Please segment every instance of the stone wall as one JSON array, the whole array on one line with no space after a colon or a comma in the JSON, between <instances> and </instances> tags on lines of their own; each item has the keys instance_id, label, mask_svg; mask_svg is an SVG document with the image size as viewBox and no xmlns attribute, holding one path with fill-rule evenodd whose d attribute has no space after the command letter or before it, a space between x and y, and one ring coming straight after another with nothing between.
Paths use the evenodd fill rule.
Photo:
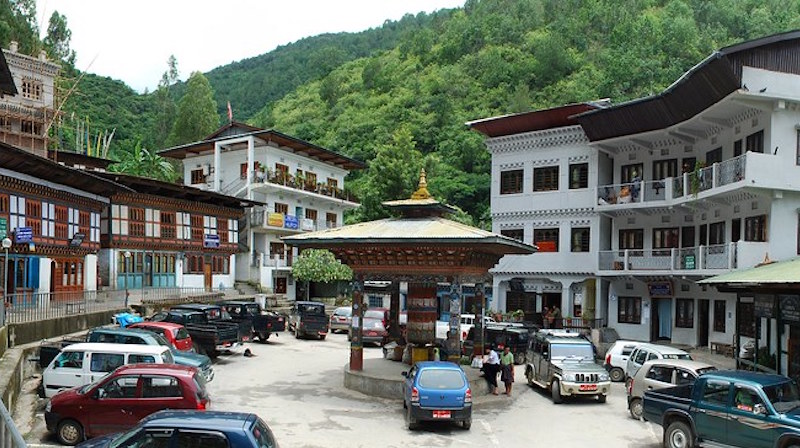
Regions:
<instances>
[{"instance_id":1,"label":"stone wall","mask_svg":"<svg viewBox=\"0 0 800 448\"><path fill-rule=\"evenodd\" d=\"M24 344L41 341L43 339L52 338L112 323L112 317L120 311L105 311L100 312L76 315L40 321L20 324L12 324L8 325L8 335L7 339L9 348Z\"/></svg>"}]
</instances>

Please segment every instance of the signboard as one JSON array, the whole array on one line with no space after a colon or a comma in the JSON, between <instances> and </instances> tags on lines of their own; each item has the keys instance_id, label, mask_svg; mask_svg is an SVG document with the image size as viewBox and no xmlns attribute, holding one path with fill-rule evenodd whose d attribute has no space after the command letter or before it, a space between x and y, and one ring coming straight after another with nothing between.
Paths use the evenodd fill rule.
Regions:
<instances>
[{"instance_id":1,"label":"signboard","mask_svg":"<svg viewBox=\"0 0 800 448\"><path fill-rule=\"evenodd\" d=\"M82 243L85 238L86 235L83 233L75 233L69 243L70 248L71 247L79 247Z\"/></svg>"},{"instance_id":2,"label":"signboard","mask_svg":"<svg viewBox=\"0 0 800 448\"><path fill-rule=\"evenodd\" d=\"M220 240L219 235L208 234L204 234L204 248L219 248L220 244Z\"/></svg>"},{"instance_id":3,"label":"signboard","mask_svg":"<svg viewBox=\"0 0 800 448\"><path fill-rule=\"evenodd\" d=\"M293 229L295 230L299 228L299 223L297 217L292 215L285 215L284 222L284 227L288 229Z\"/></svg>"},{"instance_id":4,"label":"signboard","mask_svg":"<svg viewBox=\"0 0 800 448\"><path fill-rule=\"evenodd\" d=\"M314 229L314 220L312 219L305 218L300 221L300 226L302 230L307 231L313 231Z\"/></svg>"},{"instance_id":5,"label":"signboard","mask_svg":"<svg viewBox=\"0 0 800 448\"><path fill-rule=\"evenodd\" d=\"M671 281L656 281L654 282L649 282L648 285L649 293L651 297L673 297L673 292L672 285Z\"/></svg>"},{"instance_id":6,"label":"signboard","mask_svg":"<svg viewBox=\"0 0 800 448\"><path fill-rule=\"evenodd\" d=\"M756 295L754 303L754 313L756 317L772 318L775 317L775 303L774 296L768 295Z\"/></svg>"},{"instance_id":7,"label":"signboard","mask_svg":"<svg viewBox=\"0 0 800 448\"><path fill-rule=\"evenodd\" d=\"M268 216L268 225L270 226L279 227L283 227L284 223L284 215L281 213L269 213Z\"/></svg>"},{"instance_id":8,"label":"signboard","mask_svg":"<svg viewBox=\"0 0 800 448\"><path fill-rule=\"evenodd\" d=\"M0 239L5 238L7 237L8 223L7 218L0 218Z\"/></svg>"},{"instance_id":9,"label":"signboard","mask_svg":"<svg viewBox=\"0 0 800 448\"><path fill-rule=\"evenodd\" d=\"M18 227L15 232L15 243L29 243L33 242L33 233L31 227Z\"/></svg>"},{"instance_id":10,"label":"signboard","mask_svg":"<svg viewBox=\"0 0 800 448\"><path fill-rule=\"evenodd\" d=\"M692 255L685 255L684 258L684 268L688 270L692 270L696 269L695 264L695 255L691 254Z\"/></svg>"},{"instance_id":11,"label":"signboard","mask_svg":"<svg viewBox=\"0 0 800 448\"><path fill-rule=\"evenodd\" d=\"M778 295L779 308L781 316L785 322L800 323L800 296L796 295Z\"/></svg>"}]
</instances>

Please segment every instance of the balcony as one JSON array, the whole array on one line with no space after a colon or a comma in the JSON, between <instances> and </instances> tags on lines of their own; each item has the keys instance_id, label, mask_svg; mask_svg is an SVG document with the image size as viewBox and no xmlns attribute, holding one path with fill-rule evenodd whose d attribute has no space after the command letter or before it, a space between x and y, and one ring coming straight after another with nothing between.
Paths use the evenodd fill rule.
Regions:
<instances>
[{"instance_id":1,"label":"balcony","mask_svg":"<svg viewBox=\"0 0 800 448\"><path fill-rule=\"evenodd\" d=\"M698 170L685 173L678 177L669 177L662 180L633 182L600 186L597 190L597 210L605 212L656 207L680 206L695 200L716 196L731 194L746 186L766 188L783 188L794 183L786 183L779 173L784 173L780 166L780 159L769 154L750 152Z\"/></svg>"},{"instance_id":2,"label":"balcony","mask_svg":"<svg viewBox=\"0 0 800 448\"><path fill-rule=\"evenodd\" d=\"M354 207L360 205L357 199L351 192L322 183L310 183L303 179L288 174L284 175L280 173L266 173L259 171L255 171L252 180L252 188L263 188L271 191L294 192L302 192L311 194L325 200L336 200L336 202L344 202Z\"/></svg>"},{"instance_id":3,"label":"balcony","mask_svg":"<svg viewBox=\"0 0 800 448\"><path fill-rule=\"evenodd\" d=\"M293 234L323 230L329 229L337 227L337 223L323 220L315 220L304 218L299 219L295 216L279 213L270 212L262 207L256 207L251 211L250 218L250 224L254 230L268 230L283 234Z\"/></svg>"},{"instance_id":4,"label":"balcony","mask_svg":"<svg viewBox=\"0 0 800 448\"><path fill-rule=\"evenodd\" d=\"M683 248L649 249L631 249L604 251L599 252L599 270L602 275L619 275L623 273L654 274L712 274L733 270L737 268L737 243L726 243L728 244L702 246Z\"/></svg>"}]
</instances>

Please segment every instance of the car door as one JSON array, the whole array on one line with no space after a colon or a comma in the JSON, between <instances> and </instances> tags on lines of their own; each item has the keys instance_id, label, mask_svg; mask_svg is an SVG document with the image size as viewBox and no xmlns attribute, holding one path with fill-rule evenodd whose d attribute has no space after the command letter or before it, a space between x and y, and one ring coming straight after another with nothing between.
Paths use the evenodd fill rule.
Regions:
<instances>
[{"instance_id":1,"label":"car door","mask_svg":"<svg viewBox=\"0 0 800 448\"><path fill-rule=\"evenodd\" d=\"M141 418L136 410L138 403L138 375L123 375L110 378L92 391L93 405L91 409L87 410L89 431L92 436L107 434L123 431L135 426Z\"/></svg>"},{"instance_id":2,"label":"car door","mask_svg":"<svg viewBox=\"0 0 800 448\"><path fill-rule=\"evenodd\" d=\"M54 360L44 374L44 382L47 396L51 396L60 389L76 387L85 384L84 379L85 374L84 369L86 359L89 355L84 352L71 351L67 352L61 352Z\"/></svg>"},{"instance_id":3,"label":"car door","mask_svg":"<svg viewBox=\"0 0 800 448\"><path fill-rule=\"evenodd\" d=\"M655 364L650 367L643 380L644 384L643 385L642 394L643 396L645 391L650 390L660 389L672 386L673 377L675 368L671 366Z\"/></svg>"},{"instance_id":4,"label":"car door","mask_svg":"<svg viewBox=\"0 0 800 448\"><path fill-rule=\"evenodd\" d=\"M155 412L166 409L183 409L192 408L196 406L193 398L186 395L190 392L184 389L180 381L175 377L168 375L143 375L141 382L141 398L136 410L138 419L143 418Z\"/></svg>"},{"instance_id":5,"label":"car door","mask_svg":"<svg viewBox=\"0 0 800 448\"><path fill-rule=\"evenodd\" d=\"M549 361L550 355L550 345L548 341L544 340L542 343L542 354L538 358L538 364L536 370L536 376L537 380L543 383L547 384L551 374L551 365Z\"/></svg>"},{"instance_id":6,"label":"car door","mask_svg":"<svg viewBox=\"0 0 800 448\"><path fill-rule=\"evenodd\" d=\"M713 379L708 379L703 386L702 394L698 400L694 415L695 427L698 437L706 440L724 444L728 443L727 430L728 408L730 404L730 396L732 384L728 381Z\"/></svg>"},{"instance_id":7,"label":"car door","mask_svg":"<svg viewBox=\"0 0 800 448\"><path fill-rule=\"evenodd\" d=\"M629 360L628 363L628 368L625 374L629 377L634 377L643 364L648 360L649 351L643 348L638 348Z\"/></svg>"},{"instance_id":8,"label":"car door","mask_svg":"<svg viewBox=\"0 0 800 448\"><path fill-rule=\"evenodd\" d=\"M770 407L766 405L764 398L758 390L745 385L734 385L733 400L729 413L727 431L729 435L729 444L742 447L755 448L770 448L774 446L776 440L785 429L780 429L777 420ZM758 404L766 410L766 414L759 414L756 410Z\"/></svg>"}]
</instances>

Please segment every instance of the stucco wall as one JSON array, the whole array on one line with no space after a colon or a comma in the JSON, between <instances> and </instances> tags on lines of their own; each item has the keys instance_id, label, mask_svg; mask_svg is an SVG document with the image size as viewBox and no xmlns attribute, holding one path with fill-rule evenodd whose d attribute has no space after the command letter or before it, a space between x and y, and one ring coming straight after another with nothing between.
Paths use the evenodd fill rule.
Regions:
<instances>
[{"instance_id":1,"label":"stucco wall","mask_svg":"<svg viewBox=\"0 0 800 448\"><path fill-rule=\"evenodd\" d=\"M8 326L8 340L11 347L55 337L111 323L113 315L123 310L119 310L77 315L21 324L13 324Z\"/></svg>"}]
</instances>

